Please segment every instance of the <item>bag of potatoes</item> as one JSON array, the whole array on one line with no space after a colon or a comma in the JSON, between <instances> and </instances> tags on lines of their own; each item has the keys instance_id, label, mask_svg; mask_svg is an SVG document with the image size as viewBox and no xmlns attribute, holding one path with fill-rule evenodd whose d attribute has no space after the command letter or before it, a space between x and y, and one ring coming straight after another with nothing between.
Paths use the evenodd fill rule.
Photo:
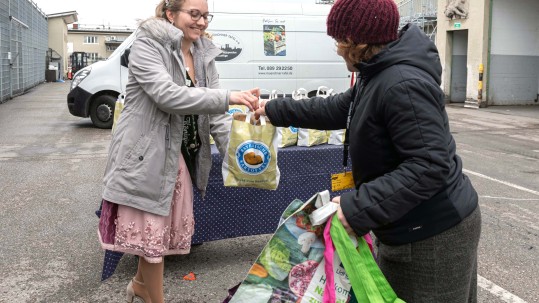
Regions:
<instances>
[{"instance_id":1,"label":"bag of potatoes","mask_svg":"<svg viewBox=\"0 0 539 303\"><path fill-rule=\"evenodd\" d=\"M224 186L235 187L251 187L263 189L273 190L277 189L279 183L280 175L277 163L277 150L278 134L274 126L261 115L260 120L255 120L251 112L246 114L240 113L233 114L233 118L227 150L222 166L222 170Z\"/></svg>"},{"instance_id":2,"label":"bag of potatoes","mask_svg":"<svg viewBox=\"0 0 539 303\"><path fill-rule=\"evenodd\" d=\"M297 145L306 147L324 144L328 143L328 138L327 131L323 130L307 129L299 128L298 133L298 138ZM306 90L301 88L293 92L292 97L300 102L303 102L300 100L308 98L308 94Z\"/></svg>"},{"instance_id":3,"label":"bag of potatoes","mask_svg":"<svg viewBox=\"0 0 539 303\"><path fill-rule=\"evenodd\" d=\"M297 128L293 126L288 126L290 127L277 127L277 131L279 136L278 145L279 149L280 148L291 146L295 146L297 144L298 138L298 128ZM278 90L273 90L270 95L269 98L270 100L281 97L285 97L287 96L283 93L280 97L277 91Z\"/></svg>"},{"instance_id":4,"label":"bag of potatoes","mask_svg":"<svg viewBox=\"0 0 539 303\"><path fill-rule=\"evenodd\" d=\"M327 131L328 141L327 143L333 145L343 145L344 143L344 139L345 131L346 130L343 129L339 130L333 130ZM335 94L332 89L327 88L329 87L324 86L320 86L317 91L317 92L316 96L319 97L326 98L330 96Z\"/></svg>"}]
</instances>

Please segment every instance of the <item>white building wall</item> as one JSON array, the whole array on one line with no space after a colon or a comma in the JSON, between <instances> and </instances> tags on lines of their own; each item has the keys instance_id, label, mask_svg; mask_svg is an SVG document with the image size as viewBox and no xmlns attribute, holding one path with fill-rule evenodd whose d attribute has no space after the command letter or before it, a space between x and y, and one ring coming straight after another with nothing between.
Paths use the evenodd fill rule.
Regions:
<instances>
[{"instance_id":1,"label":"white building wall","mask_svg":"<svg viewBox=\"0 0 539 303\"><path fill-rule=\"evenodd\" d=\"M467 19L455 19L451 20L444 15L444 13L447 3L445 0L440 0L438 8L438 26L436 42L439 52L443 70L442 81L442 87L448 99L451 89L451 66L453 58L453 40L450 32L468 30L467 64L466 95L466 100L478 100L479 67L482 63L487 72L488 40L489 4L491 0L468 0L469 13Z\"/></svg>"},{"instance_id":2,"label":"white building wall","mask_svg":"<svg viewBox=\"0 0 539 303\"><path fill-rule=\"evenodd\" d=\"M490 63L490 81L488 97L489 105L507 105L534 104L539 94L539 17L539 1L535 0L493 0Z\"/></svg>"}]
</instances>

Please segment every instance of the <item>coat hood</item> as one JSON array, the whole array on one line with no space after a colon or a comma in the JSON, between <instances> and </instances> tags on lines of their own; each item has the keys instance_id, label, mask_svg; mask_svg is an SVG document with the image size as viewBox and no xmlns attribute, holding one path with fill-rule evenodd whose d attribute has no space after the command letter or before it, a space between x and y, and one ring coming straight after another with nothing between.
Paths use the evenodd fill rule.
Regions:
<instances>
[{"instance_id":1,"label":"coat hood","mask_svg":"<svg viewBox=\"0 0 539 303\"><path fill-rule=\"evenodd\" d=\"M140 25L140 36L145 36L157 41L158 42L163 45L170 45L174 47L179 45L179 41L180 42L183 35L182 31L175 27L171 24L163 19L161 18L153 17L143 21Z\"/></svg>"},{"instance_id":2,"label":"coat hood","mask_svg":"<svg viewBox=\"0 0 539 303\"><path fill-rule=\"evenodd\" d=\"M393 65L402 64L413 66L422 69L431 75L439 85L441 82L441 77L442 69L438 51L435 45L426 35L426 34L415 25L408 24L400 31L398 39L388 44L382 51L366 62L362 62L356 65L362 75L368 79L385 69Z\"/></svg>"}]
</instances>

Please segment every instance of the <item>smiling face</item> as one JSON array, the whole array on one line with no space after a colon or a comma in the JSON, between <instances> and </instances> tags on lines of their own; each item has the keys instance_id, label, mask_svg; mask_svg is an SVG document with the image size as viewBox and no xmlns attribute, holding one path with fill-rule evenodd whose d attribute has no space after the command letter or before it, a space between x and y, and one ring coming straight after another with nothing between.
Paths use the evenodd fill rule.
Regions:
<instances>
[{"instance_id":1,"label":"smiling face","mask_svg":"<svg viewBox=\"0 0 539 303\"><path fill-rule=\"evenodd\" d=\"M175 12L167 11L167 16L169 20L174 24L174 26L182 30L184 37L183 39L189 42L193 42L199 39L203 34L205 30L208 26L208 22L202 16L198 21L193 20L191 12L195 12L197 11L204 15L208 13L208 7L207 0L186 0L179 11Z\"/></svg>"}]
</instances>

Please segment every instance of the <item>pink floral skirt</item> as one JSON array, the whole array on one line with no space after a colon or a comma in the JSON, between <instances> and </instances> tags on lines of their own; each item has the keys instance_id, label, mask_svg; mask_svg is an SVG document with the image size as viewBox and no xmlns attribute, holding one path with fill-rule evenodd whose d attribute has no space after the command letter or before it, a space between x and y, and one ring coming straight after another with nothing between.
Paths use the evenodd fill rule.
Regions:
<instances>
[{"instance_id":1,"label":"pink floral skirt","mask_svg":"<svg viewBox=\"0 0 539 303\"><path fill-rule=\"evenodd\" d=\"M180 156L180 165L174 190L170 212L168 216L160 216L109 201L103 200L102 209L98 231L99 240L103 249L127 253L144 257L148 263L161 263L164 255L186 254L190 252L192 236L194 232L193 199L192 181L182 156Z\"/></svg>"}]
</instances>

